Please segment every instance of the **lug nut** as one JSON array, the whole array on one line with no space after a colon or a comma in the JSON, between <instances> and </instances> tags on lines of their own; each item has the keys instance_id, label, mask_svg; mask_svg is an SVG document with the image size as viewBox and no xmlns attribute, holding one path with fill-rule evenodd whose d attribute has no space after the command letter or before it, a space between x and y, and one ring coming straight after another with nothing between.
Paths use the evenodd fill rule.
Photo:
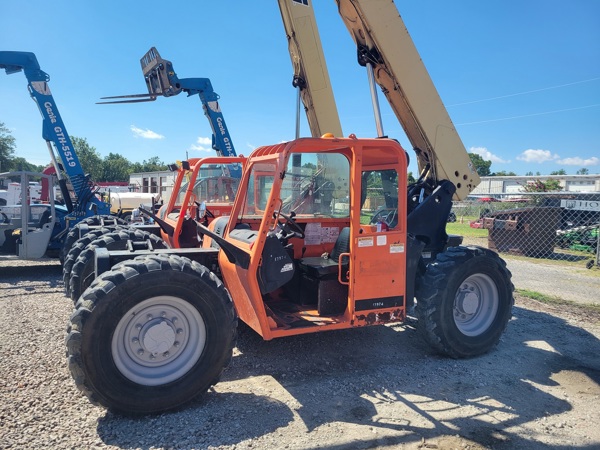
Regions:
<instances>
[{"instance_id":1,"label":"lug nut","mask_svg":"<svg viewBox=\"0 0 600 450\"><path fill-rule=\"evenodd\" d=\"M144 350L143 349L139 349L137 352L138 355L141 356L144 354Z\"/></svg>"}]
</instances>

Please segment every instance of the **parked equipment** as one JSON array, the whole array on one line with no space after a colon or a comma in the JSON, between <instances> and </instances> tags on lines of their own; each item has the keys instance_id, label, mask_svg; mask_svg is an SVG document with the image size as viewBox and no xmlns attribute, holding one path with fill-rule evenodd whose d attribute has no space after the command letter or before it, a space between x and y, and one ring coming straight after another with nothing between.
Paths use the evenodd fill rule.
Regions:
<instances>
[{"instance_id":1,"label":"parked equipment","mask_svg":"<svg viewBox=\"0 0 600 450\"><path fill-rule=\"evenodd\" d=\"M63 198L64 205L52 205L53 213L49 220L50 238L46 248L34 248L33 244L15 248L22 249L18 255L22 258L38 258L44 255L58 256L63 247L65 237L71 227L82 219L94 216L109 216L110 207L96 195L98 188L84 171L79 161L48 85L50 76L42 71L35 55L29 52L0 51L0 69L4 69L8 75L22 71L27 79L29 93L38 107L43 119L42 136L46 142ZM37 241L40 246L46 239ZM72 194L68 186L67 181L71 184ZM38 174L38 178L49 179Z\"/></svg>"},{"instance_id":2,"label":"parked equipment","mask_svg":"<svg viewBox=\"0 0 600 450\"><path fill-rule=\"evenodd\" d=\"M437 352L457 358L479 355L495 347L511 316L513 301L511 275L498 255L484 248L463 246L444 231L454 197L463 198L478 184L478 177L393 3L388 0L337 0L341 14L374 81L379 82L417 152L421 176L415 184L407 186L407 154L397 141L382 136L366 139L328 135L299 139L256 149L247 160L230 216L215 218L208 227L203 223L206 210L201 202L185 225L203 239L197 248L110 252L96 248L96 279L79 299L70 322L67 344L69 367L78 387L92 402L126 413L153 413L175 408L202 393L215 384L232 357L238 317L266 340L300 334L403 322L415 299L418 331ZM307 2L287 1L288 8L313 13ZM372 223L382 201L388 212ZM296 29L308 21L291 22Z\"/></svg>"},{"instance_id":3,"label":"parked equipment","mask_svg":"<svg viewBox=\"0 0 600 450\"><path fill-rule=\"evenodd\" d=\"M210 157L208 158L193 158L171 167L176 173L173 192L168 202L162 205L155 214L154 209L141 205L133 211L133 215L145 218L142 225L136 225L132 232L126 225L96 224L82 224L68 234L72 242L63 266L63 278L66 294L76 301L95 278L96 250L101 248L115 255L117 251L125 251L126 257L143 252L153 253L159 249L197 249L203 245L203 233L197 229L197 222L209 226L215 217L229 216L238 189L239 179L222 175L210 176L206 173L218 173L223 164L244 166L246 159L242 157ZM217 266L213 265L211 270L217 270ZM101 260L100 265L104 264L106 260Z\"/></svg>"}]
</instances>

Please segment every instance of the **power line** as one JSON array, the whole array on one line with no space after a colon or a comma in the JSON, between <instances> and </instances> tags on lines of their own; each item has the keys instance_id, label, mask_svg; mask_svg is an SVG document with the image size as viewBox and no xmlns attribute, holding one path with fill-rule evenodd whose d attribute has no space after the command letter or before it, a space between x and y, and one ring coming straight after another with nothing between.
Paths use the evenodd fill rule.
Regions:
<instances>
[{"instance_id":1,"label":"power line","mask_svg":"<svg viewBox=\"0 0 600 450\"><path fill-rule=\"evenodd\" d=\"M579 81L538 89L505 95L483 99L464 102L447 105L449 107L459 106L477 103L496 100L501 99L533 93L556 89L569 86L600 80L600 76L595 78Z\"/></svg>"},{"instance_id":2,"label":"power line","mask_svg":"<svg viewBox=\"0 0 600 450\"><path fill-rule=\"evenodd\" d=\"M471 122L455 124L457 126L469 125L487 123L508 120L530 117L551 114L555 113L571 111L584 109L596 107L600 106L600 104L594 104L580 107L564 109L550 111L530 114L524 115L514 116L502 118Z\"/></svg>"}]
</instances>

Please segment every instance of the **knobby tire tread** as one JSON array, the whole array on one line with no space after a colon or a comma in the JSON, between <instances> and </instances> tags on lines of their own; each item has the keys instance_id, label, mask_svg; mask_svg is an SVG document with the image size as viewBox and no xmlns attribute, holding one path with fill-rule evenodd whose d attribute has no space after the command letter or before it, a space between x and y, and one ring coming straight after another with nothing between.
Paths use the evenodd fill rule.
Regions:
<instances>
[{"instance_id":1,"label":"knobby tire tread","mask_svg":"<svg viewBox=\"0 0 600 450\"><path fill-rule=\"evenodd\" d=\"M93 271L94 255L95 249L100 248L114 249L118 246L121 247L126 241L130 240L138 242L147 240L151 241L154 248L167 248L166 243L159 237L151 233L133 228L116 230L103 235L92 241L79 253L71 269L69 281L69 294L73 301L76 301L91 283L90 277L93 277Z\"/></svg>"},{"instance_id":2,"label":"knobby tire tread","mask_svg":"<svg viewBox=\"0 0 600 450\"><path fill-rule=\"evenodd\" d=\"M118 264L97 278L79 299L70 318L65 341L69 370L78 390L84 394L92 404L105 407L114 411L128 415L135 415L160 412L176 408L204 394L208 389L219 381L222 373L230 364L237 339L238 318L229 294L220 279L205 267L194 261L175 255L162 255L141 256ZM110 296L118 287L135 278L151 272L164 273L168 280L168 271L184 272L200 278L203 282L217 293L213 298L218 299L226 317L226 323L220 324L220 328L226 327L230 330L227 334L228 345L223 349L223 363L217 375L208 380L197 392L176 405L171 405L151 411L136 411L123 409L101 393L96 391L84 364L84 333L88 334L87 340L94 340L95 330L86 328L99 305L117 300ZM171 389L177 389L177 382L172 383Z\"/></svg>"},{"instance_id":3,"label":"knobby tire tread","mask_svg":"<svg viewBox=\"0 0 600 450\"><path fill-rule=\"evenodd\" d=\"M469 357L484 353L497 344L509 321L514 303L513 293L514 287L511 281L512 275L508 269L505 262L494 252L484 248L473 246L449 247L445 252L438 254L435 261L428 265L426 272L417 278L417 304L415 310L418 319L417 324L417 330L424 340L438 353L455 358ZM503 280L506 286L508 299L504 298L499 292L500 302L498 315L504 315L495 331L497 335L492 345L484 351L478 351L466 348L457 349L449 340L443 331L440 321L442 316L443 301L454 301L454 292L449 291L448 283L452 281L453 271L474 258L485 258L496 266L498 279ZM446 295L453 298L444 300ZM498 286L501 292L504 286Z\"/></svg>"}]
</instances>

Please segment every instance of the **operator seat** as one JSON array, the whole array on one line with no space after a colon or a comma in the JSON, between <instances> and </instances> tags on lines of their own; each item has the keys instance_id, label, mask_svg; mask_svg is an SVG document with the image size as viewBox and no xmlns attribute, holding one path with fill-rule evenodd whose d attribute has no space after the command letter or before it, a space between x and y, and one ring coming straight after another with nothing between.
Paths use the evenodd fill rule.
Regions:
<instances>
[{"instance_id":1,"label":"operator seat","mask_svg":"<svg viewBox=\"0 0 600 450\"><path fill-rule=\"evenodd\" d=\"M318 314L323 316L342 314L346 309L348 302L348 285L339 282L338 277L340 255L349 252L350 244L350 227L345 227L341 231L331 252L328 257L306 257L297 262L301 278L300 282L303 293L302 298L307 303L317 303ZM342 261L342 278L345 282L348 269L349 259L346 255Z\"/></svg>"},{"instance_id":2,"label":"operator seat","mask_svg":"<svg viewBox=\"0 0 600 450\"><path fill-rule=\"evenodd\" d=\"M302 258L299 262L299 267L302 272L307 274L312 277L317 278L322 278L329 275L336 275L337 279L339 258L342 253L349 253L350 231L350 227L346 227L341 230L330 254L326 257L322 256L316 257L308 257ZM347 256L345 261L342 262L347 267Z\"/></svg>"}]
</instances>

